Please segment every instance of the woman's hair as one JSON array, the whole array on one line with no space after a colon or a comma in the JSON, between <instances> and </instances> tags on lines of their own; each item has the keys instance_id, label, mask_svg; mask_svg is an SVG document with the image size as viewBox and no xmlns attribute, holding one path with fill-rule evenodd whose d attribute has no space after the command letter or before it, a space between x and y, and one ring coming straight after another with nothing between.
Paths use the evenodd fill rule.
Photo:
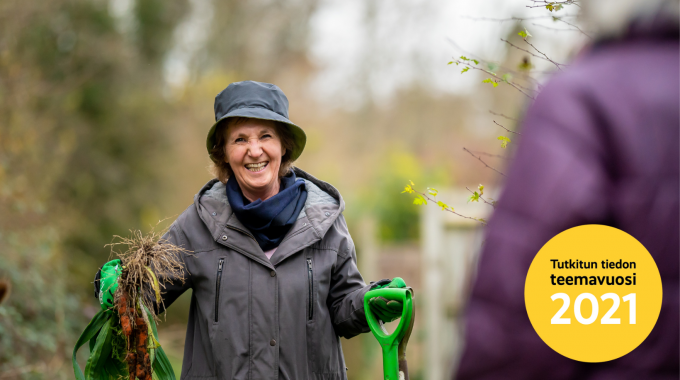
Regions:
<instances>
[{"instance_id":1,"label":"woman's hair","mask_svg":"<svg viewBox=\"0 0 680 380\"><path fill-rule=\"evenodd\" d=\"M210 169L213 175L222 182L226 183L229 177L233 175L233 171L229 163L225 162L226 153L225 148L227 133L229 126L242 124L250 118L243 117L233 117L225 120L218 124L216 128L215 137L216 144L210 151L211 158L213 159L213 164ZM293 161L290 159L295 147L295 141L293 136L289 129L284 123L273 121L275 133L279 137L282 146L287 152L282 156L280 168L278 173L279 177L285 176L290 171Z\"/></svg>"}]
</instances>

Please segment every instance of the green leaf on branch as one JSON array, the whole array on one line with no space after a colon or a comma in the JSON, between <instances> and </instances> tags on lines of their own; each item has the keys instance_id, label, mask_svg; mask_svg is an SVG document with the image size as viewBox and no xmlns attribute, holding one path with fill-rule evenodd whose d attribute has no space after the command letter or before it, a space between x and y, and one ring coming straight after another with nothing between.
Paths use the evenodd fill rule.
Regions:
<instances>
[{"instance_id":1,"label":"green leaf on branch","mask_svg":"<svg viewBox=\"0 0 680 380\"><path fill-rule=\"evenodd\" d=\"M511 142L511 141L512 140L505 136L498 136L498 138L497 139L501 141L501 146L504 150L507 146L507 144Z\"/></svg>"},{"instance_id":2,"label":"green leaf on branch","mask_svg":"<svg viewBox=\"0 0 680 380\"><path fill-rule=\"evenodd\" d=\"M494 86L492 87L497 87L498 85L498 83L490 78L488 78L484 80L483 79L482 83L490 83Z\"/></svg>"},{"instance_id":3,"label":"green leaf on branch","mask_svg":"<svg viewBox=\"0 0 680 380\"><path fill-rule=\"evenodd\" d=\"M483 195L484 187L481 183L478 187L478 189L480 192L480 196Z\"/></svg>"},{"instance_id":4,"label":"green leaf on branch","mask_svg":"<svg viewBox=\"0 0 680 380\"><path fill-rule=\"evenodd\" d=\"M412 185L406 185L405 189L400 193L405 193L412 194L414 191L411 186Z\"/></svg>"},{"instance_id":5,"label":"green leaf on branch","mask_svg":"<svg viewBox=\"0 0 680 380\"><path fill-rule=\"evenodd\" d=\"M477 220L483 223L483 224L487 224L487 220L484 218L476 218L476 220Z\"/></svg>"},{"instance_id":6,"label":"green leaf on branch","mask_svg":"<svg viewBox=\"0 0 680 380\"><path fill-rule=\"evenodd\" d=\"M544 7L548 10L552 12L554 10L554 6L553 3L549 3Z\"/></svg>"},{"instance_id":7,"label":"green leaf on branch","mask_svg":"<svg viewBox=\"0 0 680 380\"><path fill-rule=\"evenodd\" d=\"M475 59L472 59L472 60L475 64L479 64L479 61Z\"/></svg>"},{"instance_id":8,"label":"green leaf on branch","mask_svg":"<svg viewBox=\"0 0 680 380\"><path fill-rule=\"evenodd\" d=\"M513 79L512 74L508 73L507 73L502 76L502 80L507 83Z\"/></svg>"},{"instance_id":9,"label":"green leaf on branch","mask_svg":"<svg viewBox=\"0 0 680 380\"><path fill-rule=\"evenodd\" d=\"M466 72L469 71L469 67L465 67L461 72L461 74Z\"/></svg>"},{"instance_id":10,"label":"green leaf on branch","mask_svg":"<svg viewBox=\"0 0 680 380\"><path fill-rule=\"evenodd\" d=\"M563 4L558 4L554 6L554 10L557 11L561 10L563 8Z\"/></svg>"},{"instance_id":11,"label":"green leaf on branch","mask_svg":"<svg viewBox=\"0 0 680 380\"><path fill-rule=\"evenodd\" d=\"M455 62L451 61L446 64L449 65L450 65L454 63ZM458 63L455 64L458 65Z\"/></svg>"},{"instance_id":12,"label":"green leaf on branch","mask_svg":"<svg viewBox=\"0 0 680 380\"><path fill-rule=\"evenodd\" d=\"M428 193L434 196L435 198L438 194L438 190L437 190L433 188L427 188Z\"/></svg>"},{"instance_id":13,"label":"green leaf on branch","mask_svg":"<svg viewBox=\"0 0 680 380\"><path fill-rule=\"evenodd\" d=\"M468 199L468 203L471 202L478 202L479 200L480 195L479 193L475 191Z\"/></svg>"},{"instance_id":14,"label":"green leaf on branch","mask_svg":"<svg viewBox=\"0 0 680 380\"><path fill-rule=\"evenodd\" d=\"M422 196L423 195L419 195L414 199L413 204L416 205L426 205L427 203L427 199Z\"/></svg>"},{"instance_id":15,"label":"green leaf on branch","mask_svg":"<svg viewBox=\"0 0 680 380\"><path fill-rule=\"evenodd\" d=\"M487 62L487 67L490 72L495 73L495 72L498 68L498 65L496 63L490 62L488 64Z\"/></svg>"},{"instance_id":16,"label":"green leaf on branch","mask_svg":"<svg viewBox=\"0 0 680 380\"><path fill-rule=\"evenodd\" d=\"M460 56L460 59L465 61L469 61L470 59L464 56Z\"/></svg>"},{"instance_id":17,"label":"green leaf on branch","mask_svg":"<svg viewBox=\"0 0 680 380\"><path fill-rule=\"evenodd\" d=\"M452 212L453 210L454 209L443 202L438 200L437 205L443 209L441 210L451 209Z\"/></svg>"},{"instance_id":18,"label":"green leaf on branch","mask_svg":"<svg viewBox=\"0 0 680 380\"><path fill-rule=\"evenodd\" d=\"M533 36L527 31L529 30L525 29L524 30L519 32L518 35L522 37L522 38L526 40L526 38L531 37Z\"/></svg>"}]
</instances>

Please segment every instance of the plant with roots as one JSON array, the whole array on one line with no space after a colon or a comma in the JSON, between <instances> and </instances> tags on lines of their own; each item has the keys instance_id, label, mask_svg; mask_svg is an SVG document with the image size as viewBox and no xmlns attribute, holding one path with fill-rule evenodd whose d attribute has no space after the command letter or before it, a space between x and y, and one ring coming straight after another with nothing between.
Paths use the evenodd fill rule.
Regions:
<instances>
[{"instance_id":1,"label":"plant with roots","mask_svg":"<svg viewBox=\"0 0 680 380\"><path fill-rule=\"evenodd\" d=\"M162 291L173 280L184 282L185 267L182 257L191 253L161 238L162 234L152 231L145 235L138 231L131 231L131 237L114 236L115 241L109 245L113 254L121 260L122 269L114 295L114 307L100 311L92 320L79 339L73 354L73 365L77 380L104 379L175 380L174 372L158 341L156 326L157 317L156 310L164 309ZM90 355L83 375L75 360L77 351L88 339L90 343ZM113 250L118 247L125 247L119 252Z\"/></svg>"},{"instance_id":2,"label":"plant with roots","mask_svg":"<svg viewBox=\"0 0 680 380\"><path fill-rule=\"evenodd\" d=\"M526 18L513 17L507 18L467 18L483 22L519 22L522 29L517 33L522 39L520 45L501 38L505 44L523 54L515 69L504 67L495 62L485 60L474 54L464 51L453 41L449 40L452 45L463 54L449 61L447 65L454 65L462 67L460 74L462 75L472 70L484 73L486 77L482 82L495 88L504 85L509 86L518 92L529 101L533 101L542 88L538 75L549 75L557 71L562 71L567 65L556 61L537 47L531 40L532 35L525 25L529 22L533 26L555 30L579 33L589 39L590 35L584 31L572 21L575 15L561 15L556 12L569 8L581 8L578 0L555 1L529 0L528 8L544 8L551 13L545 16ZM460 217L476 221L485 226L487 223L486 219L468 216L456 212L454 208L437 199L438 191L428 186L424 192L415 188L415 184L411 180L402 193L415 194L414 205L426 205L430 203L440 207L444 211L450 212ZM520 123L518 119L490 110L489 113L499 118L500 122L493 120L494 124L506 132L497 137L501 148L505 150L521 133L503 125L508 121L515 123ZM485 157L507 159L507 156L475 151L463 147L462 149L486 167L505 179L505 174L487 162ZM468 197L467 202L482 202L494 208L497 202L493 199L484 197L484 186L480 184L475 191L465 187L472 195ZM549 62L553 68L551 71L535 71L532 61L536 59ZM557 29L532 22L540 19L552 20L552 22L566 27Z\"/></svg>"}]
</instances>

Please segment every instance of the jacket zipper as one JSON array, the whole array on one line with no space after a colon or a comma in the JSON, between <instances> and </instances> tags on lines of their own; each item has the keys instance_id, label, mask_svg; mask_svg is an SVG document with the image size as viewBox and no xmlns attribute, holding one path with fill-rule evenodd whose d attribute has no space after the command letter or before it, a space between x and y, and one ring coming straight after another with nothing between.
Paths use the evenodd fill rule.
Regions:
<instances>
[{"instance_id":1,"label":"jacket zipper","mask_svg":"<svg viewBox=\"0 0 680 380\"><path fill-rule=\"evenodd\" d=\"M309 295L309 300L308 307L309 305L308 319L310 322L313 318L313 276L312 259L307 257L306 262L307 260L308 273Z\"/></svg>"},{"instance_id":2,"label":"jacket zipper","mask_svg":"<svg viewBox=\"0 0 680 380\"><path fill-rule=\"evenodd\" d=\"M219 300L222 274L223 268L224 258L220 258L218 266L216 281L216 292L214 310L214 322L218 323Z\"/></svg>"}]
</instances>

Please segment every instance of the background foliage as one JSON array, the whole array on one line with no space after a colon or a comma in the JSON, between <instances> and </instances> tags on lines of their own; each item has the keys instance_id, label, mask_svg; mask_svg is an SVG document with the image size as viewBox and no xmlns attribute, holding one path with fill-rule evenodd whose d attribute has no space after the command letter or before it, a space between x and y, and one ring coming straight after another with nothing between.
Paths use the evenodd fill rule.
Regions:
<instances>
[{"instance_id":1,"label":"background foliage","mask_svg":"<svg viewBox=\"0 0 680 380\"><path fill-rule=\"evenodd\" d=\"M13 286L9 299L0 306L0 379L65 379L73 377L68 360L76 338L98 308L90 284L96 269L110 257L106 245L114 235L126 235L130 229L146 230L162 218L173 219L190 204L194 193L211 177L204 148L205 133L213 121L213 97L231 82L250 79L278 84L290 98L292 120L305 128L309 142L298 166L336 186L347 200L347 218L352 234L360 240L357 228L367 216L376 220L378 239L382 244L412 242L418 239L418 210L398 193L409 180L430 186L476 185L495 181L494 173L482 170L460 147L499 152L496 130L486 107L517 117L523 101L513 89L476 86L465 92L439 92L411 72L391 93L391 101L377 95L381 76L402 77L395 65L415 61L400 49L402 32L420 36L414 26L428 25L429 20L388 19L392 29L385 31L382 25L397 7L408 17L418 16L406 2L371 2L358 19L362 30L372 38L353 37L354 45L363 47L363 59L350 56L352 81L335 89L330 99L318 95L317 77L327 66L347 61L342 44L319 44L310 30L324 31L327 16L349 3L300 0L294 2L181 0L108 0L9 0L0 2L0 279L8 279ZM347 342L346 356L353 378L370 378L371 373L361 371L372 361L366 338ZM185 327L189 293L170 308L167 325ZM168 352L178 369L182 345ZM397 44L382 44L381 37L398 36ZM184 333L160 332L161 341ZM450 57L431 61L445 69ZM429 72L417 61L414 72ZM503 33L516 36L517 28L512 26ZM459 67L451 66L450 76L458 75Z\"/></svg>"}]
</instances>

